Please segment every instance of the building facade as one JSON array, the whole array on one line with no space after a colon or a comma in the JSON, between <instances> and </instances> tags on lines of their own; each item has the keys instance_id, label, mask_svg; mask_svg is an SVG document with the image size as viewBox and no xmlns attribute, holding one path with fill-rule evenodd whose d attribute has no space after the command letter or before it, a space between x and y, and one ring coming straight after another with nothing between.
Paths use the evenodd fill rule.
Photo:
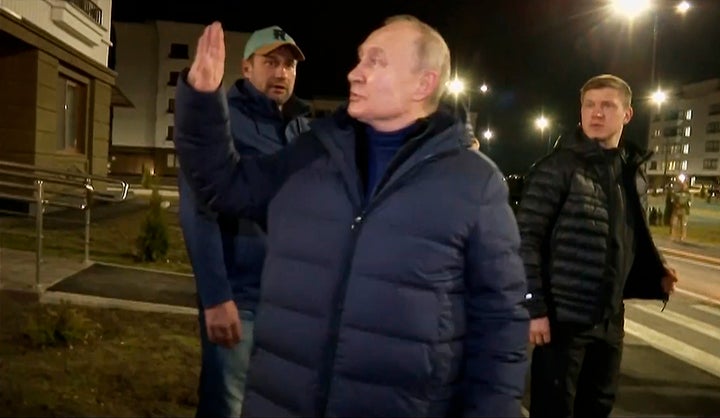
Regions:
<instances>
[{"instance_id":1,"label":"building facade","mask_svg":"<svg viewBox=\"0 0 720 418\"><path fill-rule=\"evenodd\" d=\"M204 29L204 25L166 21L138 22L113 22L117 44L115 52L118 85L135 107L114 109L110 169L113 175L137 175L146 170L160 176L171 176L177 174L177 161L174 150L173 135L174 101L176 84L181 71L190 65L198 39ZM250 33L225 31L226 51L225 88L229 88L242 74L242 59L244 46Z\"/></svg>"},{"instance_id":2,"label":"building facade","mask_svg":"<svg viewBox=\"0 0 720 418\"><path fill-rule=\"evenodd\" d=\"M106 176L110 130L110 115L113 99L123 96L114 90L116 74L108 66L108 56L111 43L110 29L112 0L0 0L0 118L0 160L35 165L45 168Z\"/></svg>"},{"instance_id":3,"label":"building facade","mask_svg":"<svg viewBox=\"0 0 720 418\"><path fill-rule=\"evenodd\" d=\"M657 109L651 117L648 146L654 153L646 168L648 177L653 188L659 188L682 174L695 186L716 184L720 183L720 79L714 79L683 86L679 91L671 95L668 100Z\"/></svg>"}]
</instances>

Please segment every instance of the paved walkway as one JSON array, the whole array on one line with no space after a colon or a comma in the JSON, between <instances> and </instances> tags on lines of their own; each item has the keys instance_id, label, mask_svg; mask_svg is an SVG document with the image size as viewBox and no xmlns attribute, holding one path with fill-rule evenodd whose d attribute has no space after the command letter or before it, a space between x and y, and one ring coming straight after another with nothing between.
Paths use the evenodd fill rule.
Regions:
<instances>
[{"instance_id":1,"label":"paved walkway","mask_svg":"<svg viewBox=\"0 0 720 418\"><path fill-rule=\"evenodd\" d=\"M65 301L92 306L118 308L147 311L193 314L197 312L195 284L191 275L102 263L84 263L80 260L49 256L44 257L40 266L40 293L36 292L36 264L35 253L4 248L0 248L0 289L39 295L41 302L55 303ZM668 254L703 262L720 265L720 246L704 245L688 243L678 243L657 238L656 243L661 250Z\"/></svg>"},{"instance_id":2,"label":"paved walkway","mask_svg":"<svg viewBox=\"0 0 720 418\"><path fill-rule=\"evenodd\" d=\"M193 314L197 312L194 280L191 275L110 264L93 262L86 264L81 261L57 257L44 257L40 267L40 292L36 292L36 264L35 253L4 248L0 248L0 289L4 290L38 295L40 301L50 303L65 301L92 306L118 308L146 311Z\"/></svg>"}]
</instances>

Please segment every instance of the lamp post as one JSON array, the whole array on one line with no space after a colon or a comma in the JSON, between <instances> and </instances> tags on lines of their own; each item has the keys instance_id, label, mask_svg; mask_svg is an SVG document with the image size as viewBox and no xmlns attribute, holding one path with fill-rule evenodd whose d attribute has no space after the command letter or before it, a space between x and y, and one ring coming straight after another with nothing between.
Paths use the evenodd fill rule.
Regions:
<instances>
[{"instance_id":1,"label":"lamp post","mask_svg":"<svg viewBox=\"0 0 720 418\"><path fill-rule=\"evenodd\" d=\"M650 11L654 12L653 13L652 42L651 71L650 76L651 87L654 88L657 83L656 76L657 68L656 68L659 25L659 12L658 7L654 4L652 0L611 0L612 6L615 12L625 17L631 21L640 16ZM681 15L685 15L690 10L692 6L689 1L681 1L675 4L675 12Z\"/></svg>"},{"instance_id":2,"label":"lamp post","mask_svg":"<svg viewBox=\"0 0 720 418\"><path fill-rule=\"evenodd\" d=\"M541 140L545 140L544 132L546 128L548 128L550 124L550 121L543 115L541 115L535 119L535 127L540 130L541 134ZM550 134L548 134L548 138L547 142L548 148L548 152L550 152Z\"/></svg>"},{"instance_id":3,"label":"lamp post","mask_svg":"<svg viewBox=\"0 0 720 418\"><path fill-rule=\"evenodd\" d=\"M663 170L663 187L665 187L667 183L667 176L669 157L669 152L668 137L663 134L664 157ZM661 89L657 89L651 96L651 102L657 106L659 112L662 106L667 100L667 93Z\"/></svg>"},{"instance_id":4,"label":"lamp post","mask_svg":"<svg viewBox=\"0 0 720 418\"><path fill-rule=\"evenodd\" d=\"M483 133L482 135L485 140L486 140L487 144L488 152L490 151L490 147L491 141L492 140L494 136L494 132L492 131L490 127L488 127Z\"/></svg>"},{"instance_id":5,"label":"lamp post","mask_svg":"<svg viewBox=\"0 0 720 418\"><path fill-rule=\"evenodd\" d=\"M484 95L488 94L490 87L485 83L479 86L468 88L465 81L456 76L448 82L446 86L449 92L454 98L454 109L457 114L458 99L459 101L461 95L465 94L465 100L462 104L466 114L468 124L474 128L475 124L470 122L471 113L470 113L472 93L480 93Z\"/></svg>"}]
</instances>

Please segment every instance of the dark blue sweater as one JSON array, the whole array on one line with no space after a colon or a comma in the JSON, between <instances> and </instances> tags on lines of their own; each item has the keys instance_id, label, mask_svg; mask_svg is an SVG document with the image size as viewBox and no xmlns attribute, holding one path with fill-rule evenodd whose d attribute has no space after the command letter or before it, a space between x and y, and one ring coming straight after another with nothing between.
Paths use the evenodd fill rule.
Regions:
<instances>
[{"instance_id":1,"label":"dark blue sweater","mask_svg":"<svg viewBox=\"0 0 720 418\"><path fill-rule=\"evenodd\" d=\"M381 180L389 164L400 148L402 147L411 131L417 127L415 123L399 130L391 132L383 132L377 131L369 126L366 127L368 154L368 173L365 191L366 201L369 201L377 186Z\"/></svg>"}]
</instances>

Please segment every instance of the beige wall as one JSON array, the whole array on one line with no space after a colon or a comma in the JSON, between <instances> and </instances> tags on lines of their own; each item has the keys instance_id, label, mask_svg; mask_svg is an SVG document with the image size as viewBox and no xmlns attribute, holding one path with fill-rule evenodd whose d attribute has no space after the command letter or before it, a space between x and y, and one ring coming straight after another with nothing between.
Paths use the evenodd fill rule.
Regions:
<instances>
[{"instance_id":1,"label":"beige wall","mask_svg":"<svg viewBox=\"0 0 720 418\"><path fill-rule=\"evenodd\" d=\"M107 159L109 142L111 86L103 81L86 77L79 73L64 68L58 60L42 51L27 48L14 51L0 51L0 89L3 93L3 100L0 100L0 159L50 168L78 172L88 172L91 167L91 174L103 176L107 174ZM58 108L57 101L57 79L61 71L71 71L77 79L87 83L87 88L85 150L84 154L57 151Z\"/></svg>"}]
</instances>

